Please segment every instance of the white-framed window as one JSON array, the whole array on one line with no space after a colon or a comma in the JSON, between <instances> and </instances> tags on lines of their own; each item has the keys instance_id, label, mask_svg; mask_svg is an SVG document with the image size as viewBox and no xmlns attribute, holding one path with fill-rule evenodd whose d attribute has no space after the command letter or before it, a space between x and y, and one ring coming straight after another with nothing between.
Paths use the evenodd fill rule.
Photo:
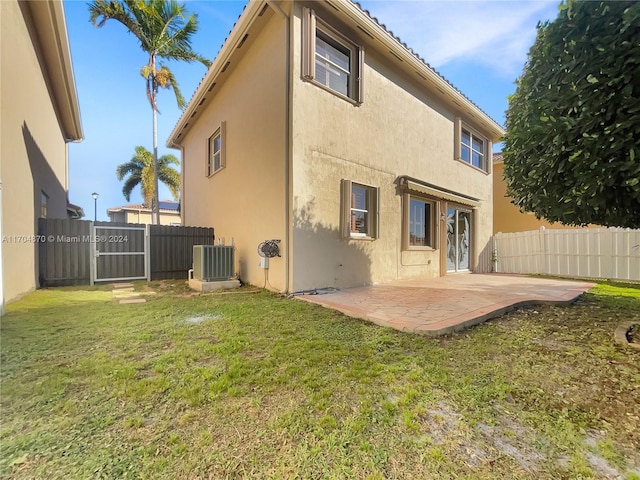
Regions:
<instances>
[{"instance_id":1,"label":"white-framed window","mask_svg":"<svg viewBox=\"0 0 640 480\"><path fill-rule=\"evenodd\" d=\"M225 167L225 122L222 122L219 128L209 137L208 144L208 151L206 169L206 176L208 177Z\"/></svg>"},{"instance_id":2,"label":"white-framed window","mask_svg":"<svg viewBox=\"0 0 640 480\"><path fill-rule=\"evenodd\" d=\"M469 130L462 128L461 135L461 160L483 170L486 170L486 143L485 139L474 134Z\"/></svg>"},{"instance_id":3,"label":"white-framed window","mask_svg":"<svg viewBox=\"0 0 640 480\"><path fill-rule=\"evenodd\" d=\"M48 201L49 197L42 189L41 192L41 208L40 217L43 218L47 218L48 212Z\"/></svg>"},{"instance_id":4,"label":"white-framed window","mask_svg":"<svg viewBox=\"0 0 640 480\"><path fill-rule=\"evenodd\" d=\"M437 249L437 240L438 236L437 232L438 204L437 200L411 194L405 193L403 199L403 247L405 250L414 249Z\"/></svg>"},{"instance_id":5,"label":"white-framed window","mask_svg":"<svg viewBox=\"0 0 640 480\"><path fill-rule=\"evenodd\" d=\"M362 83L362 74L364 62L364 53L363 49L323 21L317 18L315 12L308 8L303 8L303 47L302 74L303 78L356 103L362 103L363 98Z\"/></svg>"},{"instance_id":6,"label":"white-framed window","mask_svg":"<svg viewBox=\"0 0 640 480\"><path fill-rule=\"evenodd\" d=\"M462 123L461 119L456 118L455 153L455 157L459 160L475 167L488 173L490 169L489 157L490 143L488 139Z\"/></svg>"},{"instance_id":7,"label":"white-framed window","mask_svg":"<svg viewBox=\"0 0 640 480\"><path fill-rule=\"evenodd\" d=\"M364 184L354 182L350 180L342 180L342 232L344 238L378 239L379 209L379 188Z\"/></svg>"}]
</instances>

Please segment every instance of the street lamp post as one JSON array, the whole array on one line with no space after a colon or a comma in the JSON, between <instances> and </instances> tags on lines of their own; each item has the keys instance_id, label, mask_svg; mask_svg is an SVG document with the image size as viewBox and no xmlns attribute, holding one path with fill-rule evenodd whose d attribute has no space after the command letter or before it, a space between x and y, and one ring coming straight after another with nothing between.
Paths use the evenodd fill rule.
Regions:
<instances>
[{"instance_id":1,"label":"street lamp post","mask_svg":"<svg viewBox=\"0 0 640 480\"><path fill-rule=\"evenodd\" d=\"M97 200L99 196L99 194L95 192L91 194L94 200L94 222L98 221L97 220Z\"/></svg>"}]
</instances>

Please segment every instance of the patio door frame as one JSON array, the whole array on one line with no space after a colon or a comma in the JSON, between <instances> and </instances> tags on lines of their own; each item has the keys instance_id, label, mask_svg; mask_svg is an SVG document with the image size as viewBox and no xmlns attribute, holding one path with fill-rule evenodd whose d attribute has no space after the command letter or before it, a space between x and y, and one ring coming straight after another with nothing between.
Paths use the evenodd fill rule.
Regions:
<instances>
[{"instance_id":1,"label":"patio door frame","mask_svg":"<svg viewBox=\"0 0 640 480\"><path fill-rule=\"evenodd\" d=\"M441 217L441 242L440 271L441 277L449 274L468 273L472 272L472 260L474 252L473 246L475 235L475 208L450 202L442 202L441 211L443 214ZM464 270L448 270L447 265L448 238L447 233L447 219L449 209L466 212L469 214L469 244L468 248L469 268Z\"/></svg>"}]
</instances>

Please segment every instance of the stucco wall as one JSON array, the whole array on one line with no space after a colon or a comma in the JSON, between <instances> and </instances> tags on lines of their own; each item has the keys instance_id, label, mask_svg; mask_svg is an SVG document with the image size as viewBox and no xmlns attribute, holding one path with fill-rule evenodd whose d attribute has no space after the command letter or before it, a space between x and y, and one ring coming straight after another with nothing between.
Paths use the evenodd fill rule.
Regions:
<instances>
[{"instance_id":1,"label":"stucco wall","mask_svg":"<svg viewBox=\"0 0 640 480\"><path fill-rule=\"evenodd\" d=\"M287 144L285 134L286 120L286 20L269 9L265 15L266 25L260 33L252 32L250 39L243 47L242 58L233 59L223 83L217 82L215 95L184 139L182 164L183 186L182 206L185 225L214 227L216 239L223 239L228 245L233 237L236 248L237 269L243 281L262 286L265 282L264 270L259 267L258 244L266 239L280 239L284 250L285 228L285 176ZM226 122L226 166L207 179L205 174L209 139L223 121ZM282 290L286 289L284 258L275 258L270 261L269 284L273 289Z\"/></svg>"},{"instance_id":2,"label":"stucco wall","mask_svg":"<svg viewBox=\"0 0 640 480\"><path fill-rule=\"evenodd\" d=\"M111 222L119 222L139 224L152 224L152 216L150 212L138 211L124 211L120 212L110 212L109 214ZM160 213L160 225L181 225L181 219L179 214Z\"/></svg>"},{"instance_id":3,"label":"stucco wall","mask_svg":"<svg viewBox=\"0 0 640 480\"><path fill-rule=\"evenodd\" d=\"M13 1L1 1L0 6L1 81L0 100L1 119L0 156L0 177L2 181L2 231L5 241L3 247L5 300L9 301L36 287L37 244L25 240L13 241L23 237L35 235L41 206L40 195L42 189L49 197L47 209L49 218L66 218L67 164L66 146L38 59L27 25L30 19L25 17L19 5Z\"/></svg>"},{"instance_id":4,"label":"stucco wall","mask_svg":"<svg viewBox=\"0 0 640 480\"><path fill-rule=\"evenodd\" d=\"M457 112L435 99L437 95L399 71L399 62L385 58L370 48L365 48L364 97L363 105L357 106L301 78L301 6L297 4L294 33L293 78L293 205L294 209L293 266L294 291L326 286L345 287L416 277L435 277L441 274L442 240L437 251L402 251L402 202L394 182L400 175L407 175L453 191L480 199L480 205L474 213L472 264L474 269L492 234L492 180L490 175L454 159L454 123ZM374 241L343 239L340 232L340 182L343 178L380 187L380 238ZM318 16L329 22L354 42L361 44L367 42L357 32L338 23L317 4L313 4ZM443 234L444 222L440 222L439 235Z\"/></svg>"},{"instance_id":5,"label":"stucco wall","mask_svg":"<svg viewBox=\"0 0 640 480\"><path fill-rule=\"evenodd\" d=\"M151 213L145 212L126 212L127 218L127 223L148 224L152 224L152 217ZM176 215L164 213L160 213L160 225L173 225L181 223L180 215Z\"/></svg>"},{"instance_id":6,"label":"stucco wall","mask_svg":"<svg viewBox=\"0 0 640 480\"><path fill-rule=\"evenodd\" d=\"M493 187L494 209L494 217L493 232L496 233L500 232L504 233L530 231L544 227L550 229L577 228L557 222L553 224L545 220L538 220L533 213L522 213L515 205L511 203L511 198L507 196L506 189L506 183L503 176L504 170L504 162L493 163ZM584 228L597 228L597 225L590 225Z\"/></svg>"}]
</instances>

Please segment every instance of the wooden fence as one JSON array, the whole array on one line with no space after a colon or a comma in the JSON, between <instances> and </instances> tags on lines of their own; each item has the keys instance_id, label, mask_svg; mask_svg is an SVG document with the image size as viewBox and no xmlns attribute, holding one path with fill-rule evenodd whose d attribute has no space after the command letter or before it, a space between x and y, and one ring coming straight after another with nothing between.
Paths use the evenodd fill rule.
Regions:
<instances>
[{"instance_id":1,"label":"wooden fence","mask_svg":"<svg viewBox=\"0 0 640 480\"><path fill-rule=\"evenodd\" d=\"M214 245L214 228L165 226L159 225L150 225L150 260L151 276L152 280L175 279L186 279L188 270L192 268L193 260L193 245Z\"/></svg>"},{"instance_id":2,"label":"wooden fence","mask_svg":"<svg viewBox=\"0 0 640 480\"><path fill-rule=\"evenodd\" d=\"M63 219L39 219L38 230L39 248L39 272L40 286L51 286L89 284L102 281L114 281L132 279L186 279L193 260L193 245L209 245L214 243L214 229L203 227L167 226L98 222Z\"/></svg>"},{"instance_id":3,"label":"wooden fence","mask_svg":"<svg viewBox=\"0 0 640 480\"><path fill-rule=\"evenodd\" d=\"M508 273L543 274L590 278L640 281L640 230L616 228L564 229L545 229L543 226L540 230L514 233L499 233L494 236L498 272Z\"/></svg>"},{"instance_id":4,"label":"wooden fence","mask_svg":"<svg viewBox=\"0 0 640 480\"><path fill-rule=\"evenodd\" d=\"M90 238L93 233L92 222L64 219L46 219L40 218L38 222L38 234L39 276L40 286L55 286L81 284L90 284L92 272L92 249Z\"/></svg>"}]
</instances>

